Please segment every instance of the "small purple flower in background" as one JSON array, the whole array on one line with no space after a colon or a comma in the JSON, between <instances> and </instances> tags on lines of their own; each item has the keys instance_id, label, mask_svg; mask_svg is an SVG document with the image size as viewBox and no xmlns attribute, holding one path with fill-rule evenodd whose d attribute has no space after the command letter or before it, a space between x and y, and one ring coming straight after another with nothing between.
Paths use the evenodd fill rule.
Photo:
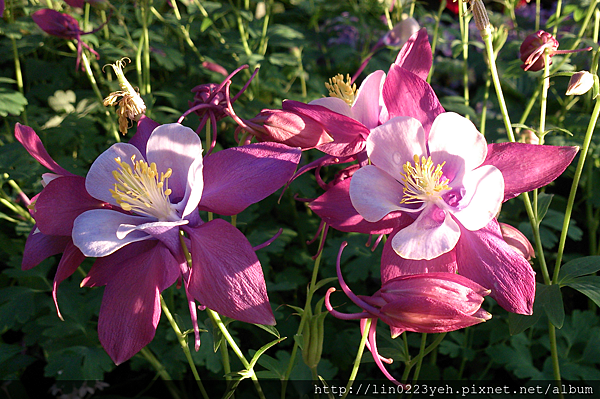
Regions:
<instances>
[{"instance_id":1,"label":"small purple flower in background","mask_svg":"<svg viewBox=\"0 0 600 399\"><path fill-rule=\"evenodd\" d=\"M379 355L376 342L376 323L378 319L389 325L392 331L392 339L406 331L425 333L438 333L452 331L468 327L489 320L492 316L481 308L484 298L491 291L464 277L453 273L435 272L398 277L384 282L380 290L370 297L355 295L346 284L341 273L340 262L342 251L347 243L343 243L338 254L336 267L340 286L349 299L364 311L360 313L345 314L335 310L330 302L330 295L336 288L330 288L326 294L325 303L327 310L335 317L346 320L361 319L361 331L367 318L373 320L368 335L367 345L377 365L387 378L400 385L386 370L381 361L391 363L389 359L384 358Z\"/></svg>"},{"instance_id":2,"label":"small purple flower in background","mask_svg":"<svg viewBox=\"0 0 600 399\"><path fill-rule=\"evenodd\" d=\"M95 30L88 32L83 32L79 27L77 20L69 15L55 11L51 9L42 9L32 14L32 19L42 30L51 35L59 37L64 39L77 41L77 56L76 69L78 69L81 60L82 48L83 46L87 49L99 59L99 54L80 39L82 35L93 34L104 26L104 24Z\"/></svg>"},{"instance_id":3,"label":"small purple flower in background","mask_svg":"<svg viewBox=\"0 0 600 399\"><path fill-rule=\"evenodd\" d=\"M5 9L5 2L4 0L0 0L0 17L2 17Z\"/></svg>"}]
</instances>

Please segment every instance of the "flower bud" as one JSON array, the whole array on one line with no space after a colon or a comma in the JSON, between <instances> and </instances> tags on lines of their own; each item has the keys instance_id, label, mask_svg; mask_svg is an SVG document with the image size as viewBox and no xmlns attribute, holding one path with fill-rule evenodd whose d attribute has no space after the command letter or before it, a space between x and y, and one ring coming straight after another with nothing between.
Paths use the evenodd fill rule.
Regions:
<instances>
[{"instance_id":1,"label":"flower bud","mask_svg":"<svg viewBox=\"0 0 600 399\"><path fill-rule=\"evenodd\" d=\"M223 89L223 85L219 85L214 83L209 83L196 86L191 91L195 93L193 102L188 102L190 109L201 104L206 104L214 106L210 108L204 108L194 111L199 117L203 117L209 111L214 115L216 120L220 120L226 117L226 113L224 111L227 107L227 103L225 90Z\"/></svg>"},{"instance_id":2,"label":"flower bud","mask_svg":"<svg viewBox=\"0 0 600 399\"><path fill-rule=\"evenodd\" d=\"M437 272L404 276L387 281L377 293L371 297L363 297L364 301L380 310L378 317L388 325L410 331L426 333L435 333L452 331L470 326L490 319L491 315L480 307L485 297L490 291L465 277L451 273L441 273Z\"/></svg>"},{"instance_id":3,"label":"flower bud","mask_svg":"<svg viewBox=\"0 0 600 399\"><path fill-rule=\"evenodd\" d=\"M544 68L544 59L543 55L545 50L549 48L549 57L553 56L555 51L559 45L558 41L550 33L540 30L534 34L529 35L523 42L520 48L520 59L525 63L521 65L521 68L525 70L538 71Z\"/></svg>"},{"instance_id":4,"label":"flower bud","mask_svg":"<svg viewBox=\"0 0 600 399\"><path fill-rule=\"evenodd\" d=\"M392 30L388 31L382 38L382 43L386 46L395 47L399 48L403 46L406 41L415 33L421 28L418 23L413 17L408 17L395 25Z\"/></svg>"},{"instance_id":5,"label":"flower bud","mask_svg":"<svg viewBox=\"0 0 600 399\"><path fill-rule=\"evenodd\" d=\"M501 231L502 236L505 242L512 248L517 252L523 255L527 260L531 260L531 258L535 258L535 252L532 245L526 237L517 229L512 226L504 223L499 223Z\"/></svg>"},{"instance_id":6,"label":"flower bud","mask_svg":"<svg viewBox=\"0 0 600 399\"><path fill-rule=\"evenodd\" d=\"M587 71L581 71L574 74L571 78L569 82L568 88L565 95L582 95L586 93L593 87L594 83L594 75Z\"/></svg>"},{"instance_id":7,"label":"flower bud","mask_svg":"<svg viewBox=\"0 0 600 399\"><path fill-rule=\"evenodd\" d=\"M302 334L303 343L302 350L302 354L303 360L310 369L316 368L321 359L324 337L324 320L328 313L326 312L321 312L319 309L319 313L317 313L308 317ZM322 301L321 305L317 305L318 309L322 306Z\"/></svg>"},{"instance_id":8,"label":"flower bud","mask_svg":"<svg viewBox=\"0 0 600 399\"><path fill-rule=\"evenodd\" d=\"M276 110L266 109L254 118L246 122L253 130L251 133L256 136L259 141L269 141L282 143L294 147L299 147L303 149L309 149L333 141L322 125L313 119L298 112L283 110Z\"/></svg>"}]
</instances>

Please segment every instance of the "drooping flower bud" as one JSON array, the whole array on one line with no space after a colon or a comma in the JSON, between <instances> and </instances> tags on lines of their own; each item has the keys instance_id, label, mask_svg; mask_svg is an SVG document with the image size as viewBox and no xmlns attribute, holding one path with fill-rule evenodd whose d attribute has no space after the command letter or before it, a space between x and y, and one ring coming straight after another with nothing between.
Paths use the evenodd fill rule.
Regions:
<instances>
[{"instance_id":1,"label":"drooping flower bud","mask_svg":"<svg viewBox=\"0 0 600 399\"><path fill-rule=\"evenodd\" d=\"M511 247L517 252L523 255L527 260L531 260L531 258L535 258L535 252L532 245L526 237L519 230L512 226L504 223L499 223L501 231L502 237L507 244Z\"/></svg>"},{"instance_id":2,"label":"drooping flower bud","mask_svg":"<svg viewBox=\"0 0 600 399\"><path fill-rule=\"evenodd\" d=\"M307 149L314 148L322 144L334 141L322 125L313 119L298 112L283 110L279 110L263 109L260 114L250 120L246 121L247 126L252 128L251 134L255 136L259 141L269 141L282 143L294 147L299 147L303 149Z\"/></svg>"},{"instance_id":3,"label":"drooping flower bud","mask_svg":"<svg viewBox=\"0 0 600 399\"><path fill-rule=\"evenodd\" d=\"M321 359L324 337L324 320L328 313L320 311L323 303L321 300L316 307L317 313L313 314L309 307L305 311L312 313L305 319L307 320L302 333L303 344L302 347L302 358L307 366L312 369L317 367Z\"/></svg>"},{"instance_id":4,"label":"drooping flower bud","mask_svg":"<svg viewBox=\"0 0 600 399\"><path fill-rule=\"evenodd\" d=\"M130 121L138 121L146 111L146 106L138 91L133 88L126 78L123 72L123 68L125 65L125 60L130 61L126 57L110 65L113 69L119 82L121 91L112 92L109 96L105 98L103 104L106 106L118 105L117 113L119 117L119 129L122 134L126 135Z\"/></svg>"},{"instance_id":5,"label":"drooping flower bud","mask_svg":"<svg viewBox=\"0 0 600 399\"><path fill-rule=\"evenodd\" d=\"M587 71L579 71L572 76L569 82L567 92L566 90L566 95L582 95L586 93L593 87L594 83L594 75Z\"/></svg>"},{"instance_id":6,"label":"drooping flower bud","mask_svg":"<svg viewBox=\"0 0 600 399\"><path fill-rule=\"evenodd\" d=\"M392 30L389 31L382 37L381 42L386 46L395 47L399 48L403 46L406 41L415 33L420 29L419 23L412 17L408 17L395 25Z\"/></svg>"},{"instance_id":7,"label":"drooping flower bud","mask_svg":"<svg viewBox=\"0 0 600 399\"><path fill-rule=\"evenodd\" d=\"M539 31L534 34L529 35L523 42L520 48L520 59L524 62L521 66L525 71L531 70L532 71L538 71L544 68L544 59L543 55L545 50L549 48L549 57L552 57L559 46L558 42L553 35L540 29ZM550 59L550 65L552 62Z\"/></svg>"}]
</instances>

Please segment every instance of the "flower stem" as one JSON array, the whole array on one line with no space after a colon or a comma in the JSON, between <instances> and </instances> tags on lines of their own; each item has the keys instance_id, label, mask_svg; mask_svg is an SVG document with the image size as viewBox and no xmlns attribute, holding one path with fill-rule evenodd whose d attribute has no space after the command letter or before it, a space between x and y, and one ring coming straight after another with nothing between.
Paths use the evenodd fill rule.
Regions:
<instances>
[{"instance_id":1,"label":"flower stem","mask_svg":"<svg viewBox=\"0 0 600 399\"><path fill-rule=\"evenodd\" d=\"M469 48L468 50L469 32L469 25L470 14L466 11L465 4L463 0L458 0L460 16L459 16L461 35L463 55L463 63L462 67L463 71L463 90L464 102L465 106L469 107L470 102L469 95L469 85L468 56ZM470 119L468 114L464 116L468 119Z\"/></svg>"},{"instance_id":2,"label":"flower stem","mask_svg":"<svg viewBox=\"0 0 600 399\"><path fill-rule=\"evenodd\" d=\"M87 76L91 84L93 90L102 106L104 98L101 93L94 75L88 58L84 50L81 54L81 59ZM117 127L114 120L109 110L105 108L105 113L111 130L114 138L116 142L121 142ZM71 42L67 42L69 47L76 52L77 50L75 45Z\"/></svg>"},{"instance_id":3,"label":"flower stem","mask_svg":"<svg viewBox=\"0 0 600 399\"><path fill-rule=\"evenodd\" d=\"M558 30L559 20L559 19L561 15L562 4L562 0L558 0L557 3L555 17L553 31L553 36L556 36Z\"/></svg>"},{"instance_id":4,"label":"flower stem","mask_svg":"<svg viewBox=\"0 0 600 399\"><path fill-rule=\"evenodd\" d=\"M510 119L505 101L502 90L496 65L491 34L490 29L482 31L481 32L482 39L484 40L490 70L497 96L508 138L510 142L515 142L515 139Z\"/></svg>"},{"instance_id":5,"label":"flower stem","mask_svg":"<svg viewBox=\"0 0 600 399\"><path fill-rule=\"evenodd\" d=\"M431 47L432 51L432 55L435 56L435 52L439 36L439 28L442 14L446 6L447 2L446 0L441 0L438 12L435 18L436 23L435 24ZM434 71L435 66L433 64L427 77L427 83L431 83L431 78Z\"/></svg>"},{"instance_id":6,"label":"flower stem","mask_svg":"<svg viewBox=\"0 0 600 399\"><path fill-rule=\"evenodd\" d=\"M255 372L250 366L250 363L247 361L242 352L227 329L227 328L221 319L218 313L210 309L206 309L207 313L216 327L218 328L225 338L234 352L242 363L246 369L254 383L256 391L261 399L266 399Z\"/></svg>"},{"instance_id":7,"label":"flower stem","mask_svg":"<svg viewBox=\"0 0 600 399\"><path fill-rule=\"evenodd\" d=\"M303 331L307 316L310 313L306 311L306 309L311 307L312 298L315 291L317 277L322 255L322 251L320 251L315 261L310 284L308 290L305 306L301 318L297 332L297 336L301 335ZM298 341L294 339L294 344L291 355L282 384L282 389L281 398L284 399L288 381L294 367L298 349ZM327 231L326 226L323 226L319 243L319 249L323 246Z\"/></svg>"},{"instance_id":8,"label":"flower stem","mask_svg":"<svg viewBox=\"0 0 600 399\"><path fill-rule=\"evenodd\" d=\"M170 375L164 366L154 355L146 346L140 350L140 354L153 366L157 373L160 377L165 383L173 398L180 399L181 397L174 384Z\"/></svg>"},{"instance_id":9,"label":"flower stem","mask_svg":"<svg viewBox=\"0 0 600 399\"><path fill-rule=\"evenodd\" d=\"M351 388L358 372L359 367L361 362L364 351L365 346L371 325L373 319L367 319L363 330L361 340L357 352L351 373L346 386L346 390L344 396L340 399L345 399L351 390ZM378 356L375 353L374 356Z\"/></svg>"},{"instance_id":10,"label":"flower stem","mask_svg":"<svg viewBox=\"0 0 600 399\"><path fill-rule=\"evenodd\" d=\"M140 41L144 40L143 41L143 61L144 67L142 73L142 83L140 91L142 95L146 95L151 92L150 77L150 59L149 38L148 21L150 13L149 6L149 0L142 0L141 3L142 35Z\"/></svg>"},{"instance_id":11,"label":"flower stem","mask_svg":"<svg viewBox=\"0 0 600 399\"><path fill-rule=\"evenodd\" d=\"M177 323L174 319L169 310L161 294L160 299L161 303L161 307L171 326L175 333L178 340L187 359L195 379L204 399L210 399L203 385L193 360L191 354L188 344L186 335L182 333Z\"/></svg>"},{"instance_id":12,"label":"flower stem","mask_svg":"<svg viewBox=\"0 0 600 399\"><path fill-rule=\"evenodd\" d=\"M567 203L561 234L559 242L552 282L555 284L557 283L564 250L571 216L574 205L578 185L581 177L593 134L600 112L600 96L595 101L595 105L592 114L586 133L576 169Z\"/></svg>"}]
</instances>

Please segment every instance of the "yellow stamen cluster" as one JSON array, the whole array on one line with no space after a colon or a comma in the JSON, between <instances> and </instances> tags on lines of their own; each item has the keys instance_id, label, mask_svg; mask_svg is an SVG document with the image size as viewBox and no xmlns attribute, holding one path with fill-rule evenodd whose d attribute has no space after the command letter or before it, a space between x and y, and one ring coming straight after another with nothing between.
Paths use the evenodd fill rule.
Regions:
<instances>
[{"instance_id":1,"label":"yellow stamen cluster","mask_svg":"<svg viewBox=\"0 0 600 399\"><path fill-rule=\"evenodd\" d=\"M423 157L419 160L419 155L414 155L414 167L409 161L403 166L402 181L404 185L403 192L404 196L400 203L407 204L421 202L432 199L436 197L441 198L441 194L451 188L447 185L448 180L444 178L442 168L445 162L434 167L431 157L427 158Z\"/></svg>"},{"instance_id":2,"label":"yellow stamen cluster","mask_svg":"<svg viewBox=\"0 0 600 399\"><path fill-rule=\"evenodd\" d=\"M127 211L131 211L137 214L155 217L160 220L164 221L169 219L174 212L168 197L171 194L172 190L168 188L168 178L173 174L170 168L164 173L159 174L155 163L148 164L143 160L135 161L135 155L132 155L131 160L132 167L126 162L121 161L120 157L114 158L120 168L112 173L116 181L114 190L110 190L113 197L122 208Z\"/></svg>"},{"instance_id":3,"label":"yellow stamen cluster","mask_svg":"<svg viewBox=\"0 0 600 399\"><path fill-rule=\"evenodd\" d=\"M357 89L356 84L351 84L351 79L348 73L347 77L345 82L343 75L339 74L329 79L329 83L325 82L325 87L328 89L330 97L336 97L341 99L346 102L350 106L352 106L354 102Z\"/></svg>"}]
</instances>

